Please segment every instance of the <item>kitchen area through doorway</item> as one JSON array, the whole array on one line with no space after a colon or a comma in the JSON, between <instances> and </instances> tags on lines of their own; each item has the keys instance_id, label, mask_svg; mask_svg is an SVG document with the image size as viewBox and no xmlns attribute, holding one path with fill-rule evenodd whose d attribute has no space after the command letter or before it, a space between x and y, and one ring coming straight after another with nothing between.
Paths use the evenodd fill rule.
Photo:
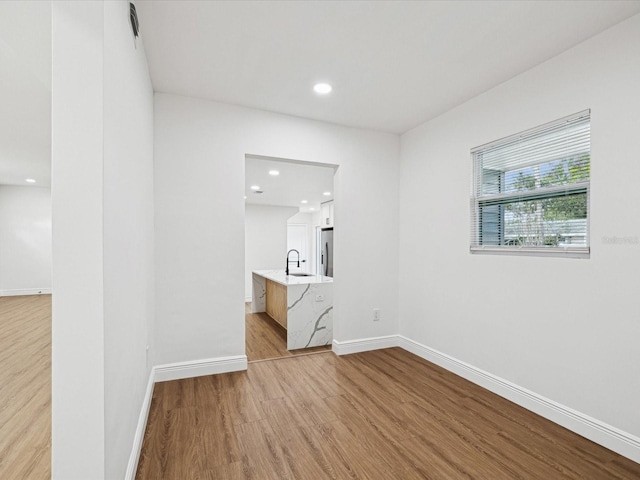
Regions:
<instances>
[{"instance_id":1,"label":"kitchen area through doorway","mask_svg":"<svg viewBox=\"0 0 640 480\"><path fill-rule=\"evenodd\" d=\"M329 351L333 340L333 252L334 206L333 179L337 166L331 165L250 155L246 155L245 160L245 311L246 353L249 362L274 358Z\"/></svg>"}]
</instances>

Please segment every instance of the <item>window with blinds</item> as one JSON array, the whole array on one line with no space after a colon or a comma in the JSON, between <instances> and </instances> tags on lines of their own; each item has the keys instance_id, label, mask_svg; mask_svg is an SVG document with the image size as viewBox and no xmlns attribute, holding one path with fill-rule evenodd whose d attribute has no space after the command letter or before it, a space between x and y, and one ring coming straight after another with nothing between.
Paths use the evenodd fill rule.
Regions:
<instances>
[{"instance_id":1,"label":"window with blinds","mask_svg":"<svg viewBox=\"0 0 640 480\"><path fill-rule=\"evenodd\" d=\"M590 171L590 111L588 110L476 148L471 151L474 169L471 208L471 253L541 254L546 255L589 257L589 193Z\"/></svg>"}]
</instances>

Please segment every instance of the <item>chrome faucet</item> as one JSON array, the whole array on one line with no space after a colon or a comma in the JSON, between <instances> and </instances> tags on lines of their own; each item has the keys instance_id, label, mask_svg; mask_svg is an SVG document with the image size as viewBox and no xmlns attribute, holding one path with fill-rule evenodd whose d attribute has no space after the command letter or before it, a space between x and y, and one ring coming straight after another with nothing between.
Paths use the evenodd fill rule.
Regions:
<instances>
[{"instance_id":1,"label":"chrome faucet","mask_svg":"<svg viewBox=\"0 0 640 480\"><path fill-rule=\"evenodd\" d=\"M286 274L288 277L289 273L289 264L292 262L289 260L289 256L291 252L296 252L298 256L297 262L297 266L299 269L300 265L300 252L295 249L290 249L287 254L286 267Z\"/></svg>"}]
</instances>

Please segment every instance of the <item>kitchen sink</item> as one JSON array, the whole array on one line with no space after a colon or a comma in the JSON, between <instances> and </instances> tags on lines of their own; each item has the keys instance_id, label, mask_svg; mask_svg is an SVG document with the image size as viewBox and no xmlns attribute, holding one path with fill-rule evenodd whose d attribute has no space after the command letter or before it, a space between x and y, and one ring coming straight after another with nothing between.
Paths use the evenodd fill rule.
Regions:
<instances>
[{"instance_id":1,"label":"kitchen sink","mask_svg":"<svg viewBox=\"0 0 640 480\"><path fill-rule=\"evenodd\" d=\"M307 273L291 273L288 275L298 277L303 277L314 276L313 274Z\"/></svg>"}]
</instances>

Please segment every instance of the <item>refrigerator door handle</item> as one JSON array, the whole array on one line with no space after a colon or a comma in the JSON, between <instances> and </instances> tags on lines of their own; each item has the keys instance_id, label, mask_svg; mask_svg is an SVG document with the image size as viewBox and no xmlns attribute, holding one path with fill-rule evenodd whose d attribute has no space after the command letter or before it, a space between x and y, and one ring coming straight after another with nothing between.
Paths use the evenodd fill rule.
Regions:
<instances>
[{"instance_id":1,"label":"refrigerator door handle","mask_svg":"<svg viewBox=\"0 0 640 480\"><path fill-rule=\"evenodd\" d=\"M329 251L328 242L325 242L325 246L327 257L327 261L324 265L325 275L326 277L328 274L329 255Z\"/></svg>"}]
</instances>

